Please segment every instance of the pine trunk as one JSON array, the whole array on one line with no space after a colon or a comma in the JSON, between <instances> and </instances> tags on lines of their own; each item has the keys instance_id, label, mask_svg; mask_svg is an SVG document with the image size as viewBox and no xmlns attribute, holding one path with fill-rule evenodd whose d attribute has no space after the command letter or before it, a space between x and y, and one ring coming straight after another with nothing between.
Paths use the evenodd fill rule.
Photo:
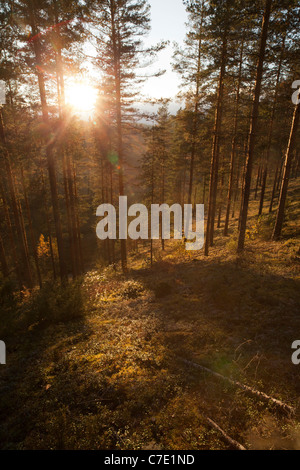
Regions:
<instances>
[{"instance_id":1,"label":"pine trunk","mask_svg":"<svg viewBox=\"0 0 300 470\"><path fill-rule=\"evenodd\" d=\"M230 172L229 186L228 190L227 203L224 232L224 236L228 236L229 223L233 191L234 181L234 173L236 154L237 133L238 127L239 110L240 98L240 91L242 79L242 66L244 47L244 42L243 40L241 47L239 67L238 81L236 97L235 113L234 122L234 129L233 134L231 151Z\"/></svg>"},{"instance_id":2,"label":"pine trunk","mask_svg":"<svg viewBox=\"0 0 300 470\"><path fill-rule=\"evenodd\" d=\"M26 209L28 222L29 226L29 230L32 248L36 269L40 290L42 287L42 279L41 274L38 257L37 250L37 243L33 227L31 213L28 198L26 189L24 175L24 171L22 167L21 169L21 179Z\"/></svg>"},{"instance_id":3,"label":"pine trunk","mask_svg":"<svg viewBox=\"0 0 300 470\"><path fill-rule=\"evenodd\" d=\"M119 196L124 196L124 166L123 143L122 109L121 102L121 74L120 55L119 50L120 44L118 44L115 17L116 5L114 0L110 0L111 25L113 53L114 59L114 75L116 98L117 133L118 164L119 170ZM127 245L126 240L121 239L121 257L122 269L125 274L128 270L127 263Z\"/></svg>"},{"instance_id":4,"label":"pine trunk","mask_svg":"<svg viewBox=\"0 0 300 470\"><path fill-rule=\"evenodd\" d=\"M241 220L238 244L238 253L244 250L248 211L249 201L250 197L251 185L252 170L254 155L254 150L255 146L259 112L259 103L263 73L263 69L265 54L271 10L272 0L266 0L265 8L262 27L262 32L260 44L259 58L258 62L254 95L254 99L250 129L249 138L248 154L246 166L246 171L244 183L244 191L241 215Z\"/></svg>"},{"instance_id":5,"label":"pine trunk","mask_svg":"<svg viewBox=\"0 0 300 470\"><path fill-rule=\"evenodd\" d=\"M271 115L269 128L269 132L267 145L266 156L266 160L263 177L260 202L259 211L259 216L261 216L263 211L264 201L267 182L269 167L268 169L269 164L271 148L275 115L278 96L279 89L279 85L281 73L283 59L284 57L286 36L284 34L283 40L280 57L277 73L274 98Z\"/></svg>"},{"instance_id":6,"label":"pine trunk","mask_svg":"<svg viewBox=\"0 0 300 470\"><path fill-rule=\"evenodd\" d=\"M294 146L295 148L296 135L299 123L300 115L300 103L298 103L295 108L291 129L289 141L287 150L286 155L284 168L282 182L276 221L273 234L273 240L279 239L281 235L284 219L286 201L289 182L290 173L293 156ZM300 93L299 95L299 101L300 99Z\"/></svg>"},{"instance_id":7,"label":"pine trunk","mask_svg":"<svg viewBox=\"0 0 300 470\"><path fill-rule=\"evenodd\" d=\"M59 257L60 275L62 282L66 281L68 277L67 272L67 267L65 257L65 252L64 248L59 206L56 173L56 164L53 152L53 144L46 143L46 155L50 186L54 220ZM40 45L38 37L33 43L36 62L39 88L43 119L46 126L49 127L48 107L47 103L44 78L42 70L42 61ZM35 23L34 12L32 2L31 2L31 13L30 11L32 35L37 36L37 29Z\"/></svg>"},{"instance_id":8,"label":"pine trunk","mask_svg":"<svg viewBox=\"0 0 300 470\"><path fill-rule=\"evenodd\" d=\"M217 103L216 109L214 131L212 151L211 173L210 177L209 200L208 216L207 225L205 245L205 255L209 256L209 247L213 245L216 203L218 183L219 151L219 145L222 116L222 109L224 85L224 79L226 67L227 51L227 32L224 36L222 48L221 63L219 79Z\"/></svg>"},{"instance_id":9,"label":"pine trunk","mask_svg":"<svg viewBox=\"0 0 300 470\"><path fill-rule=\"evenodd\" d=\"M12 208L19 245L21 257L21 261L20 266L22 279L27 287L31 288L33 287L33 283L28 254L26 243L26 236L23 229L22 222L20 216L19 206L15 187L13 174L10 161L10 156L8 151L4 127L3 119L2 115L2 111L0 108L0 140L3 147L3 156L7 179L8 188L9 190Z\"/></svg>"},{"instance_id":10,"label":"pine trunk","mask_svg":"<svg viewBox=\"0 0 300 470\"><path fill-rule=\"evenodd\" d=\"M0 180L0 191L3 203L4 217L6 224L8 228L8 232L10 244L11 252L13 258L15 269L16 274L18 281L20 289L21 290L23 286L23 281L19 264L20 261L18 256L15 242L15 238L9 213L8 206L3 187Z\"/></svg>"},{"instance_id":11,"label":"pine trunk","mask_svg":"<svg viewBox=\"0 0 300 470\"><path fill-rule=\"evenodd\" d=\"M196 149L196 145L198 126L198 112L199 102L200 80L201 65L202 47L202 35L204 15L204 2L202 2L201 18L200 23L198 45L197 70L196 75L196 85L194 110L193 123L192 147L191 152L190 172L189 187L188 200L188 204L192 204L192 197L194 174L195 159Z\"/></svg>"}]
</instances>

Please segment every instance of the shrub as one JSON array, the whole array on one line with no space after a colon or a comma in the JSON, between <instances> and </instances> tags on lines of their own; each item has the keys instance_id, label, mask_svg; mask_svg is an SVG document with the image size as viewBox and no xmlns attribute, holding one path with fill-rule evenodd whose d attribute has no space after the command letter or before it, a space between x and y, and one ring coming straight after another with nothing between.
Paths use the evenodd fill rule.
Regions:
<instances>
[{"instance_id":1,"label":"shrub","mask_svg":"<svg viewBox=\"0 0 300 470\"><path fill-rule=\"evenodd\" d=\"M49 284L44 287L33 296L27 306L28 319L33 323L42 323L40 322L51 323L65 322L84 316L85 310L82 290L80 281L75 281L75 282L62 286Z\"/></svg>"},{"instance_id":2,"label":"shrub","mask_svg":"<svg viewBox=\"0 0 300 470\"><path fill-rule=\"evenodd\" d=\"M144 289L143 285L135 281L128 281L123 284L123 285L120 291L120 295L124 298L131 299L135 299L139 297L144 290Z\"/></svg>"},{"instance_id":3,"label":"shrub","mask_svg":"<svg viewBox=\"0 0 300 470\"><path fill-rule=\"evenodd\" d=\"M268 240L270 239L273 231L273 229L275 222L275 215L273 214L267 214L269 215L264 215L259 217L248 229L246 232L246 237L251 240L259 239Z\"/></svg>"}]
</instances>

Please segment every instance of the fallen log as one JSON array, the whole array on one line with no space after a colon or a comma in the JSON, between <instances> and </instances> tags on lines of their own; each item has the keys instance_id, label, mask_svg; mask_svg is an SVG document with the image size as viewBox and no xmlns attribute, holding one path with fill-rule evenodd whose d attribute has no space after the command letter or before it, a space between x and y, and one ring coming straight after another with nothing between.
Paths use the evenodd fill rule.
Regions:
<instances>
[{"instance_id":1,"label":"fallen log","mask_svg":"<svg viewBox=\"0 0 300 470\"><path fill-rule=\"evenodd\" d=\"M233 448L240 451L246 451L247 449L242 445L238 442L230 437L219 425L209 418L203 414L201 412L201 415L210 426L221 434L224 440L225 441Z\"/></svg>"},{"instance_id":2,"label":"fallen log","mask_svg":"<svg viewBox=\"0 0 300 470\"><path fill-rule=\"evenodd\" d=\"M271 403L282 412L288 416L295 415L295 409L289 405L283 402L255 389L251 387L229 378L196 363L182 358L180 358L181 361L190 366L198 369L208 373L233 385L240 388L246 392L250 393L251 395L255 396L265 402Z\"/></svg>"}]
</instances>

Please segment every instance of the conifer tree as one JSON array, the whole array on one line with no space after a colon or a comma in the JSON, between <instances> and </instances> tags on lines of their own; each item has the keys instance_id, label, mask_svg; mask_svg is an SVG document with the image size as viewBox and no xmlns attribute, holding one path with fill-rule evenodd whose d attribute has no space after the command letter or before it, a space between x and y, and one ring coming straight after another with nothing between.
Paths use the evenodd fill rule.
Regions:
<instances>
[{"instance_id":1,"label":"conifer tree","mask_svg":"<svg viewBox=\"0 0 300 470\"><path fill-rule=\"evenodd\" d=\"M126 152L124 137L126 130L126 125L132 117L134 98L137 94L137 86L145 79L138 73L137 69L148 64L155 54L164 47L162 43L155 47L145 48L143 44L143 38L150 29L150 6L146 0L100 0L89 2L89 7L93 9L93 17L97 40L97 64L106 78L114 104L114 119L116 134L116 150L118 158L119 188L119 196L126 195L124 177L125 156ZM126 240L121 240L121 256L123 272L127 272L127 253Z\"/></svg>"},{"instance_id":2,"label":"conifer tree","mask_svg":"<svg viewBox=\"0 0 300 470\"><path fill-rule=\"evenodd\" d=\"M206 8L206 2L203 0L201 2L187 1L183 1L189 14L189 30L186 37L184 50L177 47L174 53L174 70L180 74L182 81L182 86L188 88L187 96L193 110L193 122L191 136L190 154L189 177L188 196L187 203L191 205L194 180L195 166L195 161L197 146L197 140L199 129L199 116L198 116L201 94L202 62L204 54L203 51L205 22Z\"/></svg>"},{"instance_id":3,"label":"conifer tree","mask_svg":"<svg viewBox=\"0 0 300 470\"><path fill-rule=\"evenodd\" d=\"M247 222L248 210L250 195L252 171L257 128L258 122L259 104L261 89L263 75L263 71L268 32L270 18L271 12L272 0L266 0L262 24L262 29L259 48L259 52L256 76L255 90L254 90L252 114L250 127L246 168L244 180L240 227L238 245L238 252L243 251L245 242L246 226Z\"/></svg>"},{"instance_id":4,"label":"conifer tree","mask_svg":"<svg viewBox=\"0 0 300 470\"><path fill-rule=\"evenodd\" d=\"M276 221L273 234L273 239L275 240L279 238L281 234L284 221L284 217L287 194L290 176L293 157L293 153L295 145L296 140L296 136L299 124L300 116L300 91L298 97L296 106L294 111L290 134L286 155L285 159L283 175L282 179L278 210L277 211Z\"/></svg>"}]
</instances>

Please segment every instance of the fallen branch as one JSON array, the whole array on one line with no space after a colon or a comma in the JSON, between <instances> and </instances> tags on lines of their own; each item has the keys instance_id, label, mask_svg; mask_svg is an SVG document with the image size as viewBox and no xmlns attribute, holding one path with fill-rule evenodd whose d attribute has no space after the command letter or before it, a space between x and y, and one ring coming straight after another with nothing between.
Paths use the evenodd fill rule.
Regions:
<instances>
[{"instance_id":1,"label":"fallen branch","mask_svg":"<svg viewBox=\"0 0 300 470\"><path fill-rule=\"evenodd\" d=\"M246 451L247 449L242 445L238 442L230 437L219 425L209 418L201 413L201 415L207 422L211 427L220 433L225 441L233 448L240 451Z\"/></svg>"},{"instance_id":2,"label":"fallen branch","mask_svg":"<svg viewBox=\"0 0 300 470\"><path fill-rule=\"evenodd\" d=\"M251 394L255 396L263 401L271 403L275 406L282 412L289 416L295 414L295 409L289 405L279 400L269 396L266 394L234 380L222 375L207 368L191 361L185 360L187 359L180 358L184 363L188 365L208 373L218 378L226 381L233 385L238 387Z\"/></svg>"}]
</instances>

